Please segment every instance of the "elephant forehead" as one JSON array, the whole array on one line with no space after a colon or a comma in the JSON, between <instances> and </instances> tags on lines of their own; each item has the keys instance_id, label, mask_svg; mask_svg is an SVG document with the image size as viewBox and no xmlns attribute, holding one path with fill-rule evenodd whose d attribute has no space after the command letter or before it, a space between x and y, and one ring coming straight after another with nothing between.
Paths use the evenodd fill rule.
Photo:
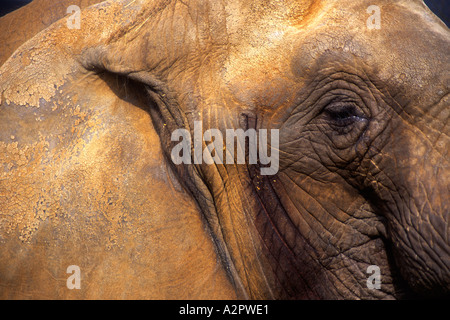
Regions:
<instances>
[{"instance_id":1,"label":"elephant forehead","mask_svg":"<svg viewBox=\"0 0 450 320\"><path fill-rule=\"evenodd\" d=\"M320 11L323 1L318 0L278 1L266 1L229 1L225 6L227 17L227 30L229 34L235 37L236 43L241 43L242 40L247 40L255 36L254 29L256 29L261 33L270 33L273 27L282 24L305 24L314 18Z\"/></svg>"},{"instance_id":2,"label":"elephant forehead","mask_svg":"<svg viewBox=\"0 0 450 320\"><path fill-rule=\"evenodd\" d=\"M376 5L369 1L342 1L323 8L324 12L305 29L299 30L299 44L294 50L294 56L292 64L294 74L298 77L309 76L308 71L318 62L323 54L328 55L330 51L338 52L346 61L350 57L355 57L371 67L376 74L378 78L392 85L403 85L407 87L425 87L430 83L437 84L436 79L440 80L443 85L446 81L441 76L446 73L441 72L442 66L448 66L449 35L448 29L428 10L422 2L416 1L378 1ZM378 21L380 25L376 29L370 26L375 9L379 12Z\"/></svg>"},{"instance_id":3,"label":"elephant forehead","mask_svg":"<svg viewBox=\"0 0 450 320\"><path fill-rule=\"evenodd\" d=\"M233 95L239 102L247 105L264 104L278 107L295 94L304 79L310 76L309 71L316 65L320 55L331 50L338 50L360 57L367 56L365 47L357 41L351 31L343 27L348 21L348 16L355 16L355 10L341 9L335 1L313 1L308 4L304 3L296 9L291 8L290 13L280 19L277 14L261 18L256 26L248 27L245 33L247 37L229 49L229 55L222 70L222 78ZM359 16L353 19L365 25L365 21Z\"/></svg>"},{"instance_id":4,"label":"elephant forehead","mask_svg":"<svg viewBox=\"0 0 450 320\"><path fill-rule=\"evenodd\" d=\"M285 45L286 27L279 27L273 29L271 33L265 34L265 38L260 37L259 41L266 43L261 46L250 44L233 49L224 64L221 74L222 79L227 88L238 101L247 105L259 104L259 100L264 101L268 104L275 93L279 98L284 95L287 99L289 80L284 77L283 73L289 59L288 54L289 48Z\"/></svg>"},{"instance_id":5,"label":"elephant forehead","mask_svg":"<svg viewBox=\"0 0 450 320\"><path fill-rule=\"evenodd\" d=\"M281 23L271 24L269 19L266 26L247 31L249 37L239 45L233 47L223 69L222 77L233 95L242 103L253 104L259 99L270 102L274 91L284 90L285 99L290 98L289 90L296 90L303 80L312 78L317 71L329 67L328 63L335 63L346 71L351 63L352 69L367 72L361 68L368 66L375 76L390 86L403 89L409 92L411 88L416 88L418 102L423 97L437 94L441 96L448 92L448 72L442 72L442 67L448 66L449 32L421 4L414 1L379 1L377 5L380 11L381 29L372 29L367 26L371 16L370 8L372 1L347 2L328 1L321 3L311 15L314 18L305 20L292 18ZM276 101L281 102L279 94Z\"/></svg>"},{"instance_id":6,"label":"elephant forehead","mask_svg":"<svg viewBox=\"0 0 450 320\"><path fill-rule=\"evenodd\" d=\"M230 2L227 6L227 30L230 40L230 47L227 58L221 71L221 78L236 100L247 105L263 104L277 106L283 103L290 95L288 87L292 85L289 78L285 74L293 55L293 48L296 39L291 36L297 33L299 28L302 28L314 21L321 12L323 1L277 1L253 3Z\"/></svg>"}]
</instances>

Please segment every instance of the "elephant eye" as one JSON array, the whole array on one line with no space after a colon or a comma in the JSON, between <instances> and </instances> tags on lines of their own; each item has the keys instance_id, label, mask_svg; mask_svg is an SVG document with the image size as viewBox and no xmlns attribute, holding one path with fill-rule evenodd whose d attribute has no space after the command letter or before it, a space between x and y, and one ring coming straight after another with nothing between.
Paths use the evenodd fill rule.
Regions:
<instances>
[{"instance_id":1,"label":"elephant eye","mask_svg":"<svg viewBox=\"0 0 450 320\"><path fill-rule=\"evenodd\" d=\"M325 107L324 111L327 121L331 127L340 133L346 133L346 131L350 130L352 125L356 123L367 119L364 116L353 103L347 102L334 102L336 103L331 103Z\"/></svg>"}]
</instances>

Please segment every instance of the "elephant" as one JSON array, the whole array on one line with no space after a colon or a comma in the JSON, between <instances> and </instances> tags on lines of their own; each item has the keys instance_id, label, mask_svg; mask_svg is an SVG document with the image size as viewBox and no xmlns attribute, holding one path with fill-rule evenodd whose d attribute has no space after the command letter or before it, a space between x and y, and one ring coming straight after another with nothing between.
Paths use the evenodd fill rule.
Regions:
<instances>
[{"instance_id":1,"label":"elephant","mask_svg":"<svg viewBox=\"0 0 450 320\"><path fill-rule=\"evenodd\" d=\"M69 28L71 16L63 11L49 26L35 22L20 45L2 35L6 47L13 51L0 68L0 295L1 299L397 299L449 297L450 290L449 199L449 140L450 30L420 0L221 0L122 0L87 3L79 13L79 28ZM278 155L276 171L263 175L263 157L249 162L250 134L242 145L229 147L205 136L209 129L254 132L271 129L270 150ZM173 161L174 150L180 141L173 138L175 130L183 130L202 151L213 145L215 156L232 154L231 161ZM235 162L239 147L245 154L245 163ZM194 127L199 124L204 137L195 138ZM184 151L182 156L194 160L196 152ZM7 16L33 12L25 7ZM68 7L73 1L59 1Z\"/></svg>"},{"instance_id":2,"label":"elephant","mask_svg":"<svg viewBox=\"0 0 450 320\"><path fill-rule=\"evenodd\" d=\"M101 2L101 0L76 0L68 2L67 0L46 1L44 0L36 0L19 9L14 11L0 19L0 42L2 45L2 49L0 52L0 65L2 65L6 60L19 46L32 37L58 20L64 17L70 5L74 5L81 9L85 8L93 4Z\"/></svg>"}]
</instances>

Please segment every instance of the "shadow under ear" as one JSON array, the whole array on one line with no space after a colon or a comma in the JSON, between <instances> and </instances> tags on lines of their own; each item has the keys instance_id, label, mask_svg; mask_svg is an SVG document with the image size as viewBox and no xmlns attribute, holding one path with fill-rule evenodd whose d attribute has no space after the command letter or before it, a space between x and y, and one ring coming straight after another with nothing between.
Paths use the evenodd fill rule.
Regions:
<instances>
[{"instance_id":1,"label":"shadow under ear","mask_svg":"<svg viewBox=\"0 0 450 320\"><path fill-rule=\"evenodd\" d=\"M104 81L115 95L122 100L127 102L147 112L154 106L148 98L145 87L143 84L128 78L128 77L122 75L116 74L101 70L93 70L97 72L98 77Z\"/></svg>"}]
</instances>

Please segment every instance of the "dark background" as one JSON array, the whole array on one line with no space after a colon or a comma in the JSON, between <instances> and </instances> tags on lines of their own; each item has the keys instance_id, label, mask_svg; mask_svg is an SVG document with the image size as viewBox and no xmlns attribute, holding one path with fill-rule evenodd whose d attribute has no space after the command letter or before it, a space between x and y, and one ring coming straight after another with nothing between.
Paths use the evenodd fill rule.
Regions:
<instances>
[{"instance_id":1,"label":"dark background","mask_svg":"<svg viewBox=\"0 0 450 320\"><path fill-rule=\"evenodd\" d=\"M31 0L0 0L0 16L2 16L23 6L31 2Z\"/></svg>"},{"instance_id":2,"label":"dark background","mask_svg":"<svg viewBox=\"0 0 450 320\"><path fill-rule=\"evenodd\" d=\"M441 18L442 21L449 27L450 27L450 1L448 0L426 0L424 1L427 5L437 16Z\"/></svg>"},{"instance_id":3,"label":"dark background","mask_svg":"<svg viewBox=\"0 0 450 320\"><path fill-rule=\"evenodd\" d=\"M450 0L425 0L425 2L431 10L445 22L450 27ZM27 4L32 0L0 0L0 17Z\"/></svg>"}]
</instances>

